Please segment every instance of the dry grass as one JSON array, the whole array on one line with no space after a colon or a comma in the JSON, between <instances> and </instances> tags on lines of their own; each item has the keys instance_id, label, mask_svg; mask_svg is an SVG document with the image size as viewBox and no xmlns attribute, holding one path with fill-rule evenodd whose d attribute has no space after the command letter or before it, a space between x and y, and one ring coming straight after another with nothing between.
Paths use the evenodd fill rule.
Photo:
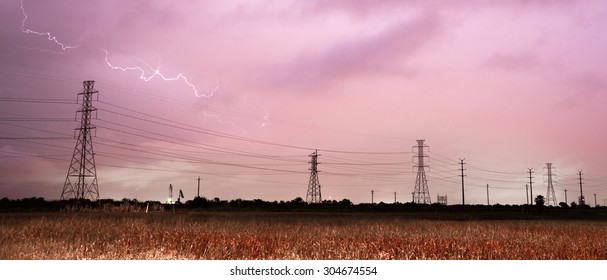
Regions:
<instances>
[{"instance_id":1,"label":"dry grass","mask_svg":"<svg viewBox=\"0 0 607 280\"><path fill-rule=\"evenodd\" d=\"M387 214L334 214L250 213L193 214L177 215L166 213L145 214L141 213L57 213L53 214L0 214L0 259L292 259L544 259L607 259L607 223L587 221L446 221L409 219Z\"/></svg>"}]
</instances>

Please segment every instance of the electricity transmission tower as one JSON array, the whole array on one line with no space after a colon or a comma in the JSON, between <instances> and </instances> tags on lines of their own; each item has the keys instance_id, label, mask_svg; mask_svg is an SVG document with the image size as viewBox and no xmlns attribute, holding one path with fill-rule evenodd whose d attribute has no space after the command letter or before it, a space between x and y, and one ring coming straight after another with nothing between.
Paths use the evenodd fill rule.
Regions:
<instances>
[{"instance_id":1,"label":"electricity transmission tower","mask_svg":"<svg viewBox=\"0 0 607 280\"><path fill-rule=\"evenodd\" d=\"M73 199L84 199L99 200L99 194L91 131L97 127L91 125L92 113L98 110L92 106L93 95L99 93L94 88L94 81L91 80L83 82L83 91L77 94L82 96L82 105L81 109L77 111L81 116L81 120L80 127L75 129L80 132L79 134L66 178L61 196L61 200Z\"/></svg>"},{"instance_id":2,"label":"electricity transmission tower","mask_svg":"<svg viewBox=\"0 0 607 280\"><path fill-rule=\"evenodd\" d=\"M447 205L447 194L446 194L443 196L441 196L437 194L437 203L443 205Z\"/></svg>"},{"instance_id":3,"label":"electricity transmission tower","mask_svg":"<svg viewBox=\"0 0 607 280\"><path fill-rule=\"evenodd\" d=\"M415 186L413 196L413 202L423 204L430 204L431 202L425 170L426 165L424 163L424 158L427 157L424 153L424 147L429 147L426 145L424 145L424 140L416 140L418 144L413 147L418 149L418 155L414 156L418 158L418 164L413 167L417 167L417 173Z\"/></svg>"},{"instance_id":4,"label":"electricity transmission tower","mask_svg":"<svg viewBox=\"0 0 607 280\"><path fill-rule=\"evenodd\" d=\"M317 160L318 156L318 151L316 150L315 152L309 155L312 159L308 162L311 163L311 167L308 169L311 171L310 176L308 188L306 198L306 202L311 203L321 203L322 201L321 191L321 187L319 182L317 165L319 164Z\"/></svg>"},{"instance_id":5,"label":"electricity transmission tower","mask_svg":"<svg viewBox=\"0 0 607 280\"><path fill-rule=\"evenodd\" d=\"M546 205L554 205L554 206L558 205L553 185L553 180L552 163L546 163L547 175L547 190L546 201Z\"/></svg>"}]
</instances>

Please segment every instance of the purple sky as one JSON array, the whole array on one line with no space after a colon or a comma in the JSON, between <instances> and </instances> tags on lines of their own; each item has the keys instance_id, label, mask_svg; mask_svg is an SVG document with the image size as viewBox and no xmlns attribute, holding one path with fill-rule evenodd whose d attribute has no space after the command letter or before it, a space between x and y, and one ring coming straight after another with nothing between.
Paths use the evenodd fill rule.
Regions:
<instances>
[{"instance_id":1,"label":"purple sky","mask_svg":"<svg viewBox=\"0 0 607 280\"><path fill-rule=\"evenodd\" d=\"M0 197L19 198L37 196L59 199L76 140L14 139L7 138L72 137L78 121L31 121L31 118L73 118L79 104L39 103L40 99L75 100L84 80L95 80L99 95L95 147L100 197L118 199L167 200L169 183L184 192L187 200L196 196L196 177L202 177L201 195L209 198L287 200L305 196L309 178L309 154L318 148L323 199L350 199L356 203L371 201L371 190L375 190L375 201L393 202L395 191L400 202L410 201L415 183L412 148L418 139L426 139L429 190L433 203L438 195L448 195L449 205L462 203L458 159L466 158L466 204L486 204L486 184L490 185L490 203L515 204L526 203L525 187L528 167L534 170L534 195L546 195L545 162L554 163L556 200L563 201L566 188L569 204L580 196L576 172L583 169L585 198L593 206L595 192L600 205L607 196L607 152L605 147L607 112L607 5L606 1L531 0L507 1L200 1L35 1L1 0L0 5ZM15 98L35 99L39 102L13 102ZM202 132L220 132L220 136Z\"/></svg>"}]
</instances>

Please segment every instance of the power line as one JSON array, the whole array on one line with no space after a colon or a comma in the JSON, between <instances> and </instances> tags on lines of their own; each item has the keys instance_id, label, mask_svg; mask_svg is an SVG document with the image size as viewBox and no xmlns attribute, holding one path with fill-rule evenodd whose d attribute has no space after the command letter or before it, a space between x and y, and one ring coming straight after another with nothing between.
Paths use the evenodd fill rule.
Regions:
<instances>
[{"instance_id":1,"label":"power line","mask_svg":"<svg viewBox=\"0 0 607 280\"><path fill-rule=\"evenodd\" d=\"M0 97L0 102L12 102L29 103L50 104L78 104L77 101L72 100L60 99L35 98L18 98Z\"/></svg>"},{"instance_id":2,"label":"power line","mask_svg":"<svg viewBox=\"0 0 607 280\"><path fill-rule=\"evenodd\" d=\"M0 122L74 122L74 119L70 118L0 118Z\"/></svg>"},{"instance_id":3,"label":"power line","mask_svg":"<svg viewBox=\"0 0 607 280\"><path fill-rule=\"evenodd\" d=\"M71 137L0 137L0 139L5 140L61 140L74 139Z\"/></svg>"},{"instance_id":4,"label":"power line","mask_svg":"<svg viewBox=\"0 0 607 280\"><path fill-rule=\"evenodd\" d=\"M289 170L273 168L267 168L251 165L233 163L196 158L192 157L182 156L166 153L161 153L143 150L131 148L128 148L101 143L103 145L107 145L112 147L134 151L138 152L170 157L174 158L188 161L190 163L201 163L219 165L238 167L261 170L273 171L287 173L295 173L299 174L304 172Z\"/></svg>"},{"instance_id":5,"label":"power line","mask_svg":"<svg viewBox=\"0 0 607 280\"><path fill-rule=\"evenodd\" d=\"M289 145L255 139L229 134L207 129L196 127L162 118L149 114L126 108L106 102L101 101L99 102L134 113L140 114L144 116L162 120L170 123L164 123L126 114L102 108L99 110L111 113L143 121L170 127L193 132L219 137L251 143L267 145L290 148L305 150L314 150L313 148L293 145ZM411 152L394 151L390 152L360 151L352 151L333 149L319 149L319 151L336 153L347 154L372 155L385 155L404 154L408 154Z\"/></svg>"}]
</instances>

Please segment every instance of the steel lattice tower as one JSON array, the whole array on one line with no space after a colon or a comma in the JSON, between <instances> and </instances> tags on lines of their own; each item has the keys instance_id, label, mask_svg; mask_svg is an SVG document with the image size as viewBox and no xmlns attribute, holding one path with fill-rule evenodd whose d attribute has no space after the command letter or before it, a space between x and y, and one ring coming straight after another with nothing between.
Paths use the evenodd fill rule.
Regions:
<instances>
[{"instance_id":1,"label":"steel lattice tower","mask_svg":"<svg viewBox=\"0 0 607 280\"><path fill-rule=\"evenodd\" d=\"M83 91L77 95L82 97L82 108L76 112L81 113L81 120L80 127L75 129L80 132L79 134L66 178L61 196L61 200L72 199L84 199L99 200L99 194L91 131L96 128L91 125L92 113L97 110L92 106L93 96L99 92L94 89L94 81L83 81Z\"/></svg>"},{"instance_id":2,"label":"steel lattice tower","mask_svg":"<svg viewBox=\"0 0 607 280\"><path fill-rule=\"evenodd\" d=\"M310 176L308 188L306 198L306 202L311 203L322 203L321 188L318 176L317 164L319 164L317 160L318 156L318 151L316 150L315 152L309 155L311 158L310 162L312 166L308 169L311 171Z\"/></svg>"},{"instance_id":3,"label":"steel lattice tower","mask_svg":"<svg viewBox=\"0 0 607 280\"><path fill-rule=\"evenodd\" d=\"M425 167L429 167L424 164L424 158L427 157L424 153L424 147L429 147L426 145L424 145L424 140L417 140L418 145L413 147L418 149L418 155L414 156L418 158L418 164L413 167L417 167L417 174L415 186L413 194L413 202L423 204L430 204L431 202L427 180L425 172Z\"/></svg>"},{"instance_id":4,"label":"steel lattice tower","mask_svg":"<svg viewBox=\"0 0 607 280\"><path fill-rule=\"evenodd\" d=\"M547 190L546 201L546 205L554 205L554 206L558 205L553 185L552 163L546 163L547 175Z\"/></svg>"},{"instance_id":5,"label":"steel lattice tower","mask_svg":"<svg viewBox=\"0 0 607 280\"><path fill-rule=\"evenodd\" d=\"M446 194L443 196L441 196L437 194L437 203L443 205L447 205L447 194Z\"/></svg>"}]
</instances>

